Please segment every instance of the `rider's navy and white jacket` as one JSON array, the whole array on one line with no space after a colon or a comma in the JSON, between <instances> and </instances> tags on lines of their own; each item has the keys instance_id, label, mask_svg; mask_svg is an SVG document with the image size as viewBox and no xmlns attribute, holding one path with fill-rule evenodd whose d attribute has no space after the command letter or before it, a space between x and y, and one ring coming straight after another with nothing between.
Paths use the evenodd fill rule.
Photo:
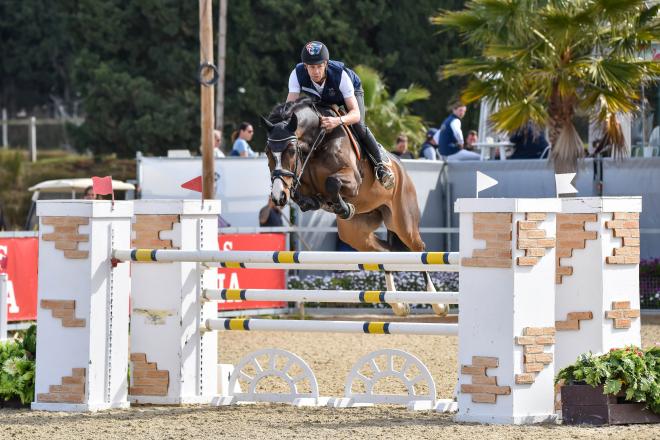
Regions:
<instances>
[{"instance_id":1,"label":"rider's navy and white jacket","mask_svg":"<svg viewBox=\"0 0 660 440\"><path fill-rule=\"evenodd\" d=\"M312 81L303 64L299 63L291 73L289 79L289 93L301 93L301 91L319 98L323 102L331 104L344 105L345 99L354 96L356 90L361 90L361 82L357 74L340 62L329 59L326 74L326 80L321 86Z\"/></svg>"}]
</instances>

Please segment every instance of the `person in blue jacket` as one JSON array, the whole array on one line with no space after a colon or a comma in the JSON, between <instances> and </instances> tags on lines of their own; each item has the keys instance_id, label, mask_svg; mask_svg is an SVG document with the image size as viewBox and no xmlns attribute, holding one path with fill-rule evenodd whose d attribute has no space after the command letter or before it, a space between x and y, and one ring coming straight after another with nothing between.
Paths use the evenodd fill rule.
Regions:
<instances>
[{"instance_id":1,"label":"person in blue jacket","mask_svg":"<svg viewBox=\"0 0 660 440\"><path fill-rule=\"evenodd\" d=\"M321 122L322 127L329 131L340 125L347 125L352 127L358 136L361 143L373 160L375 173L378 180L387 190L393 187L395 178L393 173L384 163L383 152L365 122L364 93L360 79L356 73L338 61L330 60L328 48L322 43L318 41L310 41L302 48L301 63L297 64L291 73L289 79L287 102L296 100L302 92L326 104L334 104L345 107L347 114L339 117L322 117Z\"/></svg>"},{"instance_id":2,"label":"person in blue jacket","mask_svg":"<svg viewBox=\"0 0 660 440\"><path fill-rule=\"evenodd\" d=\"M434 136L434 140L436 141L440 155L449 161L464 160L480 160L480 154L464 149L464 140L461 128L461 120L464 116L466 112L466 106L458 102L451 107L451 113L443 122Z\"/></svg>"}]
</instances>

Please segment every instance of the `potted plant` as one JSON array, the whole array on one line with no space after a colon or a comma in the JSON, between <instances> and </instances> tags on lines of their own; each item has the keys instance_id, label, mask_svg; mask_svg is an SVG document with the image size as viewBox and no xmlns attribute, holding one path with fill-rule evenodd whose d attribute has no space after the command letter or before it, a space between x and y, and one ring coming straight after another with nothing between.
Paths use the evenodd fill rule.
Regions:
<instances>
[{"instance_id":1,"label":"potted plant","mask_svg":"<svg viewBox=\"0 0 660 440\"><path fill-rule=\"evenodd\" d=\"M582 354L575 363L561 370L556 377L556 383L561 383L562 416L564 424L596 424L660 423L660 346L653 347L645 351L633 346L620 349L613 349L604 355Z\"/></svg>"},{"instance_id":2,"label":"potted plant","mask_svg":"<svg viewBox=\"0 0 660 440\"><path fill-rule=\"evenodd\" d=\"M36 330L36 325L31 325L20 338L0 343L0 407L24 407L34 400L35 374Z\"/></svg>"}]
</instances>

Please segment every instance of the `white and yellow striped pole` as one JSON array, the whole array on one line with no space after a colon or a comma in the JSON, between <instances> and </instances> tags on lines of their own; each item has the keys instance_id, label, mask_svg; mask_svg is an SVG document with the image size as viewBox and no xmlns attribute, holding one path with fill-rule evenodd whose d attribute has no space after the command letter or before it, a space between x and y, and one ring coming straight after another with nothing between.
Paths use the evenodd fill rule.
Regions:
<instances>
[{"instance_id":1,"label":"white and yellow striped pole","mask_svg":"<svg viewBox=\"0 0 660 440\"><path fill-rule=\"evenodd\" d=\"M458 331L458 324L430 323L381 322L345 321L286 320L285 320L227 318L223 319L207 319L200 330L205 331L274 331L307 332L354 333L404 335L456 335Z\"/></svg>"},{"instance_id":2,"label":"white and yellow striped pole","mask_svg":"<svg viewBox=\"0 0 660 440\"><path fill-rule=\"evenodd\" d=\"M360 303L375 304L398 303L421 304L458 304L459 298L458 292L397 291L320 290L311 290L289 289L284 290L264 289L206 289L203 293L204 298L211 301L234 300L263 301L310 302L323 303Z\"/></svg>"},{"instance_id":3,"label":"white and yellow striped pole","mask_svg":"<svg viewBox=\"0 0 660 440\"><path fill-rule=\"evenodd\" d=\"M226 268L243 268L251 264L265 264L270 268L284 264L291 265L333 265L342 264L355 265L364 270L379 270L383 266L390 264L401 265L419 266L419 270L436 266L457 265L459 261L458 252L335 252L253 251L213 251L191 250L153 249L119 249L112 252L115 259L122 261L149 262L184 262L217 263Z\"/></svg>"}]
</instances>

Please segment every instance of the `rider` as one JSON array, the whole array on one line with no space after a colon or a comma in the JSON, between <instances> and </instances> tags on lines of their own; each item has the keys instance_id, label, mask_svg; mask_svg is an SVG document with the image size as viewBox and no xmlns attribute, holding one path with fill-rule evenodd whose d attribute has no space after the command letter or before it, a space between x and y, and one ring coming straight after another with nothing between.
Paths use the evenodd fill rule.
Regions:
<instances>
[{"instance_id":1,"label":"rider","mask_svg":"<svg viewBox=\"0 0 660 440\"><path fill-rule=\"evenodd\" d=\"M377 178L386 189L392 188L394 184L394 174L384 163L382 151L372 133L366 125L365 118L364 93L360 79L355 72L346 67L343 63L329 59L329 51L323 43L316 41L311 41L302 48L301 61L291 73L289 79L287 102L296 100L302 91L327 104L343 105L347 111L346 115L338 117L321 117L321 126L329 132L340 125L352 125L360 140L375 163L375 173Z\"/></svg>"}]
</instances>

